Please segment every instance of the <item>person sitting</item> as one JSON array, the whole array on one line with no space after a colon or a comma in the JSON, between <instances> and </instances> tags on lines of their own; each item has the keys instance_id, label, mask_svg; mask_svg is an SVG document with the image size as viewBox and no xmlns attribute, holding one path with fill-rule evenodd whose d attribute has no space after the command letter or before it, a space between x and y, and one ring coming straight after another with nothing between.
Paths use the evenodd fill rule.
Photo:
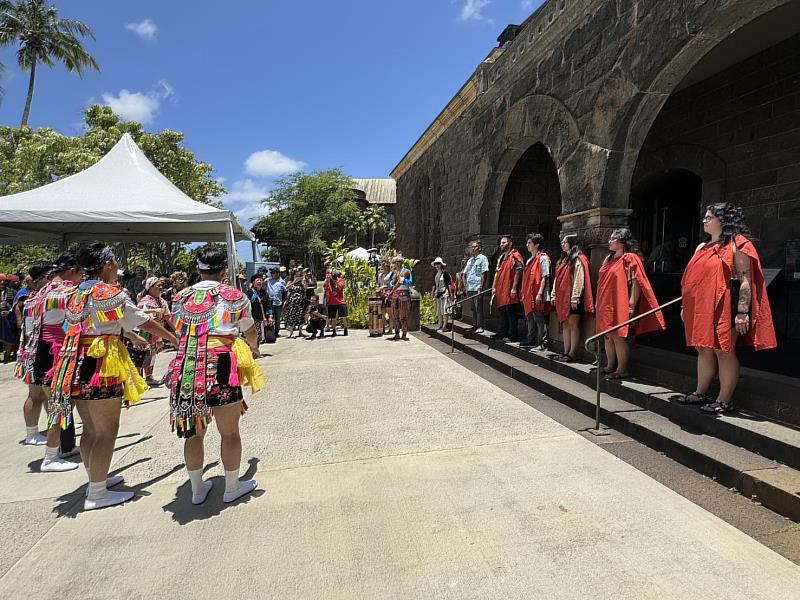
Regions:
<instances>
[{"instance_id":1,"label":"person sitting","mask_svg":"<svg viewBox=\"0 0 800 600\"><path fill-rule=\"evenodd\" d=\"M312 335L308 339L315 339L318 337L323 338L327 320L325 316L321 313L321 308L319 304L319 297L316 295L312 295L309 301L309 305L306 310L307 322L306 331Z\"/></svg>"}]
</instances>

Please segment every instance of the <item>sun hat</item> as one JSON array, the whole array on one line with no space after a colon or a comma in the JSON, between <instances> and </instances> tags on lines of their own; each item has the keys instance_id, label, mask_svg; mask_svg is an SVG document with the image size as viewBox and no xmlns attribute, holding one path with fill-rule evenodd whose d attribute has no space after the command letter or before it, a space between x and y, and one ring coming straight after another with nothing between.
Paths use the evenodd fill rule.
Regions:
<instances>
[{"instance_id":1,"label":"sun hat","mask_svg":"<svg viewBox=\"0 0 800 600\"><path fill-rule=\"evenodd\" d=\"M440 264L444 267L447 266L446 264L441 257L436 257L434 261L431 264L431 266L435 266L436 264Z\"/></svg>"}]
</instances>

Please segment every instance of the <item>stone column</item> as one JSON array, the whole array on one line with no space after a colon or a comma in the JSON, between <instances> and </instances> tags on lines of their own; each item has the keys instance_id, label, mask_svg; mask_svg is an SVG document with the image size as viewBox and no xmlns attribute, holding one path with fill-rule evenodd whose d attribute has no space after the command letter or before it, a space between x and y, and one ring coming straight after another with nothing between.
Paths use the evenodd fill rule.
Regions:
<instances>
[{"instance_id":1,"label":"stone column","mask_svg":"<svg viewBox=\"0 0 800 600\"><path fill-rule=\"evenodd\" d=\"M583 250L589 259L592 267L593 282L596 282L596 275L604 258L608 253L608 240L612 232L618 228L629 227L628 218L632 211L628 208L612 208L597 207L557 217L562 226L562 234L570 233L577 233L581 242Z\"/></svg>"}]
</instances>

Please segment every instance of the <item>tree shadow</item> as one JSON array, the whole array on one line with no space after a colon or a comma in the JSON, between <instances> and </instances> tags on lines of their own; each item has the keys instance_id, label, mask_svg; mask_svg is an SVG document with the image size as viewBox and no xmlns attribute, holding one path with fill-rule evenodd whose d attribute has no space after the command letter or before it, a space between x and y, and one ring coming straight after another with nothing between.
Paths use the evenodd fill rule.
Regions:
<instances>
[{"instance_id":1,"label":"tree shadow","mask_svg":"<svg viewBox=\"0 0 800 600\"><path fill-rule=\"evenodd\" d=\"M125 449L139 444L153 438L153 435L146 435L134 441L124 445L117 447L115 447L114 452L117 452Z\"/></svg>"},{"instance_id":2,"label":"tree shadow","mask_svg":"<svg viewBox=\"0 0 800 600\"><path fill-rule=\"evenodd\" d=\"M159 396L161 397L157 397L145 400L141 400L136 403L132 408L137 408L144 405L155 402L166 400L168 399L168 396Z\"/></svg>"},{"instance_id":3,"label":"tree shadow","mask_svg":"<svg viewBox=\"0 0 800 600\"><path fill-rule=\"evenodd\" d=\"M258 497L264 495L266 491L258 488L252 492L229 504L223 503L222 499L225 485L224 476L218 476L211 479L213 487L204 503L196 506L191 503L191 486L188 480L177 488L175 499L161 508L166 512L172 513L172 519L181 525L186 525L194 521L206 520L219 515L225 510L238 505L247 503ZM253 479L256 473L259 460L252 457L248 462L249 466L247 470L240 478L244 479ZM205 472L217 463L213 463L204 469Z\"/></svg>"}]
</instances>

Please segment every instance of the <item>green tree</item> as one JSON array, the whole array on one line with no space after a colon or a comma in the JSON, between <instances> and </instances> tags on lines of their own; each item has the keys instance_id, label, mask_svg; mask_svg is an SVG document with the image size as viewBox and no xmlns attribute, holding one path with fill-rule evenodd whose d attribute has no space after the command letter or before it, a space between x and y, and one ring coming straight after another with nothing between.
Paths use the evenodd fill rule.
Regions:
<instances>
[{"instance_id":1,"label":"green tree","mask_svg":"<svg viewBox=\"0 0 800 600\"><path fill-rule=\"evenodd\" d=\"M358 235L367 233L367 226L363 216L360 212L345 220L345 228L348 233L352 233L354 237L354 245L358 247Z\"/></svg>"},{"instance_id":2,"label":"green tree","mask_svg":"<svg viewBox=\"0 0 800 600\"><path fill-rule=\"evenodd\" d=\"M389 228L389 221L385 209L381 206L369 206L364 212L363 216L366 227L370 230L370 246L372 249L375 245L375 234L379 231L387 231Z\"/></svg>"},{"instance_id":3,"label":"green tree","mask_svg":"<svg viewBox=\"0 0 800 600\"><path fill-rule=\"evenodd\" d=\"M34 91L37 65L41 64L52 68L56 62L62 63L68 71L82 76L84 70L88 68L99 71L99 67L95 60L82 46L80 38L94 38L92 31L85 23L77 20L60 18L56 7L48 4L45 0L0 0L0 46L9 46L18 43L17 60L19 67L24 71L30 71L28 91L20 126L27 126Z\"/></svg>"},{"instance_id":4,"label":"green tree","mask_svg":"<svg viewBox=\"0 0 800 600\"><path fill-rule=\"evenodd\" d=\"M0 126L0 196L32 189L84 170L95 163L110 150L125 132L130 134L153 164L174 184L194 200L217 206L221 205L216 198L226 191L212 175L213 167L209 164L198 160L193 153L183 147L183 133L167 130L156 133L145 132L140 124L134 121L123 121L107 107L94 105L85 110L86 132L78 137L65 136L48 128L34 129L26 127L15 128ZM121 245L117 248L123 269L137 264L142 264L153 270L168 273L186 244L175 242Z\"/></svg>"},{"instance_id":5,"label":"green tree","mask_svg":"<svg viewBox=\"0 0 800 600\"><path fill-rule=\"evenodd\" d=\"M337 168L309 174L299 172L277 180L275 189L263 202L272 211L257 222L253 229L260 241L278 247L285 258L294 257L306 263L316 262L331 241L342 235L346 228L345 224L359 212L353 197L353 182Z\"/></svg>"}]
</instances>

